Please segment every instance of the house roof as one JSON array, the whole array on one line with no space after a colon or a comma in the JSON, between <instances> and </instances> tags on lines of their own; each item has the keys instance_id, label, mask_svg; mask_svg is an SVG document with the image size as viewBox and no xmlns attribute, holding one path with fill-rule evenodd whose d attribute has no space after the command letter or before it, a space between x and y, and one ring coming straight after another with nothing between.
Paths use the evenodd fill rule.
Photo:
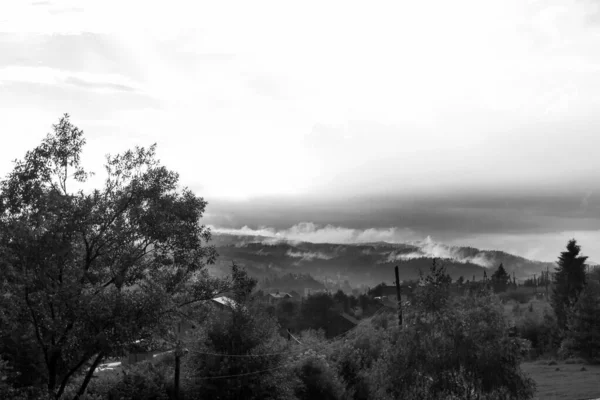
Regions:
<instances>
[{"instance_id":1,"label":"house roof","mask_svg":"<svg viewBox=\"0 0 600 400\"><path fill-rule=\"evenodd\" d=\"M277 293L270 293L269 295L273 297L274 298L280 299L284 298L288 298L293 297L289 294L284 292L279 292Z\"/></svg>"},{"instance_id":2,"label":"house roof","mask_svg":"<svg viewBox=\"0 0 600 400\"><path fill-rule=\"evenodd\" d=\"M228 297L224 296L220 296L220 297L213 298L212 301L214 301L222 305L234 308L237 304L234 300Z\"/></svg>"},{"instance_id":3,"label":"house roof","mask_svg":"<svg viewBox=\"0 0 600 400\"><path fill-rule=\"evenodd\" d=\"M346 313L341 313L340 315L345 319L354 324L354 325L358 325L359 323L359 321L357 319Z\"/></svg>"}]
</instances>

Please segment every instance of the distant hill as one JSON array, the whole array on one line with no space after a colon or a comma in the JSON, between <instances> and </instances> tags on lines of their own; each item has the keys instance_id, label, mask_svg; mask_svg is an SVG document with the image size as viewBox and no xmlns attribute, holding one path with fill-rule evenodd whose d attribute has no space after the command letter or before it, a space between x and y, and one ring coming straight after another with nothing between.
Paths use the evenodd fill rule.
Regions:
<instances>
[{"instance_id":1,"label":"distant hill","mask_svg":"<svg viewBox=\"0 0 600 400\"><path fill-rule=\"evenodd\" d=\"M309 274L321 280L348 281L354 286L362 284L373 285L383 282L391 283L394 279L393 266L398 265L401 280L417 279L420 271L427 272L434 257L441 258L453 279L463 276L465 280L481 280L485 270L489 277L501 262L510 274L514 272L517 279L523 279L548 268L552 271L556 264L530 260L500 251L483 250L467 247L456 247L435 243L430 240L414 243L392 244L383 242L354 244L338 244L297 242L282 240L259 236L243 236L224 234L215 234L211 242L216 248L220 256L216 265L211 268L216 272L223 272L233 261L246 267L251 274L260 278L268 278L289 273L300 274Z\"/></svg>"}]
</instances>

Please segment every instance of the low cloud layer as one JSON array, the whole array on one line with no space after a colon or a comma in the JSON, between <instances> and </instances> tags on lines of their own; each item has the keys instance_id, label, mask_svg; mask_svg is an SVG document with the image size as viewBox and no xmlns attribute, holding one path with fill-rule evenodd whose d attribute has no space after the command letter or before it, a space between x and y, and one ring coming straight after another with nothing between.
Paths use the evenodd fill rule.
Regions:
<instances>
[{"instance_id":1,"label":"low cloud layer","mask_svg":"<svg viewBox=\"0 0 600 400\"><path fill-rule=\"evenodd\" d=\"M408 253L399 251L387 253L386 263L422 257L430 257L449 258L459 262L467 262L489 268L497 266L483 252L471 255L461 253L460 247L473 247L482 250L499 250L529 259L550 262L555 261L570 239L575 238L582 247L582 251L592 262L600 260L600 252L595 245L600 242L600 231L569 231L540 234L494 234L462 235L451 238L435 240L430 236L422 236L410 230L395 227L385 228L358 229L329 225L321 226L307 221L285 229L266 227L255 229L245 226L239 229L210 226L214 233L247 236L249 240L240 242L240 246L255 241L252 236L261 236L264 244L272 244L283 241L342 244L383 242L392 243L403 243L415 246L418 250ZM297 252L286 254L290 257L304 259L329 259L334 256L320 253ZM368 250L367 254L378 250Z\"/></svg>"},{"instance_id":2,"label":"low cloud layer","mask_svg":"<svg viewBox=\"0 0 600 400\"><path fill-rule=\"evenodd\" d=\"M394 260L408 260L421 257L446 258L452 259L459 262L475 264L484 267L489 268L494 266L493 260L491 260L483 254L477 254L474 256L465 256L461 253L459 248L436 242L429 236L425 240L414 243L419 247L419 251L406 254L398 254Z\"/></svg>"},{"instance_id":3,"label":"low cloud layer","mask_svg":"<svg viewBox=\"0 0 600 400\"><path fill-rule=\"evenodd\" d=\"M347 228L333 225L320 226L311 222L302 222L291 227L291 228L278 230L274 228L265 227L254 229L247 226L237 229L229 228L211 227L214 233L219 233L250 236L263 236L276 239L317 243L329 243L340 244L363 243L378 242L401 243L421 239L414 232L408 229L394 228L380 228L358 229Z\"/></svg>"},{"instance_id":4,"label":"low cloud layer","mask_svg":"<svg viewBox=\"0 0 600 400\"><path fill-rule=\"evenodd\" d=\"M328 260L334 258L321 252L299 252L301 251L295 252L290 250L286 254L286 256L294 258L298 258L302 261L311 261L315 259Z\"/></svg>"}]
</instances>

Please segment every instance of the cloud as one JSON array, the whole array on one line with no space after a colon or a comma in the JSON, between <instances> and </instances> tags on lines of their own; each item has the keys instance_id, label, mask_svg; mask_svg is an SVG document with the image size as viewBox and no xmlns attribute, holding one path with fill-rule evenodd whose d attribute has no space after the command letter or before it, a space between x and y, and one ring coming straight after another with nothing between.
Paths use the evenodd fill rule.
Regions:
<instances>
[{"instance_id":1,"label":"cloud","mask_svg":"<svg viewBox=\"0 0 600 400\"><path fill-rule=\"evenodd\" d=\"M7 66L0 69L0 82L11 83L17 82L26 83L33 83L59 86L65 84L76 86L97 91L104 91L131 92L136 91L136 83L130 79L124 77L117 74L97 74L82 72L76 73L48 67L12 66Z\"/></svg>"},{"instance_id":2,"label":"cloud","mask_svg":"<svg viewBox=\"0 0 600 400\"><path fill-rule=\"evenodd\" d=\"M415 233L408 229L394 228L379 228L357 229L348 228L330 225L320 226L311 222L302 222L291 227L291 228L278 230L266 227L255 229L245 226L239 229L229 228L211 227L212 231L216 233L220 233L249 236L265 236L272 239L319 243L345 244L378 242L401 243L411 240L415 240L417 237Z\"/></svg>"},{"instance_id":3,"label":"cloud","mask_svg":"<svg viewBox=\"0 0 600 400\"><path fill-rule=\"evenodd\" d=\"M68 84L85 88L98 89L105 89L130 92L135 91L133 87L121 84L113 83L108 83L88 82L84 80L72 76L67 78L63 81Z\"/></svg>"},{"instance_id":4,"label":"cloud","mask_svg":"<svg viewBox=\"0 0 600 400\"><path fill-rule=\"evenodd\" d=\"M497 249L529 259L550 262L555 262L560 254L565 248L568 241L574 237L581 246L583 255L588 256L590 260L596 262L600 261L600 251L597 245L600 241L600 230L566 230L562 231L541 233L502 233L480 234L472 236L466 235L459 238L448 240L446 243L457 246L470 246L482 249Z\"/></svg>"},{"instance_id":5,"label":"cloud","mask_svg":"<svg viewBox=\"0 0 600 400\"><path fill-rule=\"evenodd\" d=\"M485 254L479 253L472 255L464 255L460 248L437 242L436 242L428 235L424 240L416 241L409 243L418 249L409 253L394 251L390 252L387 258L379 263L390 263L398 261L407 260L426 257L431 258L436 258L451 259L457 262L474 264L488 268L494 266L493 260L490 260Z\"/></svg>"},{"instance_id":6,"label":"cloud","mask_svg":"<svg viewBox=\"0 0 600 400\"><path fill-rule=\"evenodd\" d=\"M295 252L291 250L286 251L286 256L294 258L300 258L302 262L303 261L311 261L315 259L328 260L333 258L333 256L330 256L325 254L321 252Z\"/></svg>"}]
</instances>

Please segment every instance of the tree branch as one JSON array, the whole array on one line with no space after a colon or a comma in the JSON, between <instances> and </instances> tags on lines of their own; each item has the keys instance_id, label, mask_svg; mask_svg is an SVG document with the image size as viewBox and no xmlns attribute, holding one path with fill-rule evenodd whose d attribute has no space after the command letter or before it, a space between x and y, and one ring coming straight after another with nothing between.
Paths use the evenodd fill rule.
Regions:
<instances>
[{"instance_id":1,"label":"tree branch","mask_svg":"<svg viewBox=\"0 0 600 400\"><path fill-rule=\"evenodd\" d=\"M90 367L87 373L81 386L78 391L73 400L79 400L84 394L96 368L97 368L105 354L101 351L96 358Z\"/></svg>"}]
</instances>

